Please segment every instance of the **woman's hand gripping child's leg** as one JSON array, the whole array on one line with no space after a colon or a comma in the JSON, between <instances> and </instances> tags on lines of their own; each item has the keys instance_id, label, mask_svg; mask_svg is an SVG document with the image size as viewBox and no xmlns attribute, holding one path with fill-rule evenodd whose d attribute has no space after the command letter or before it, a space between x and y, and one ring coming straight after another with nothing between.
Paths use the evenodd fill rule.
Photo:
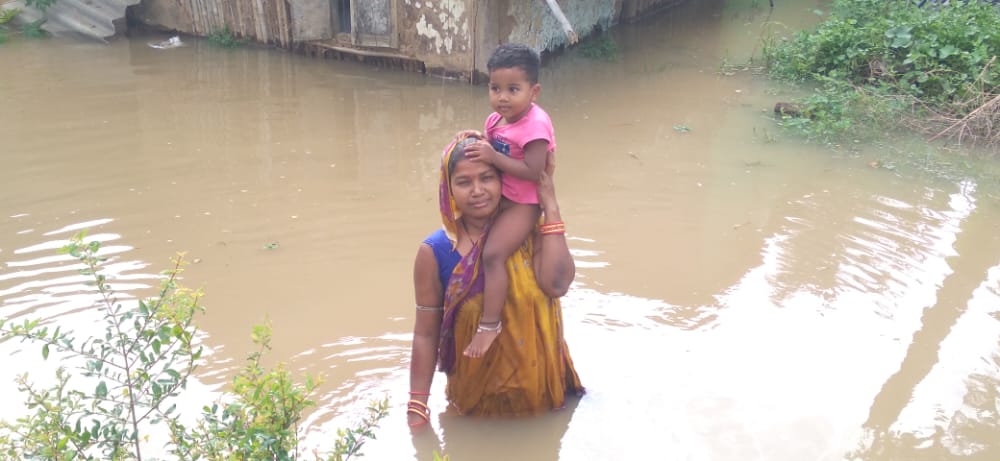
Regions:
<instances>
[{"instance_id":1,"label":"woman's hand gripping child's leg","mask_svg":"<svg viewBox=\"0 0 1000 461\"><path fill-rule=\"evenodd\" d=\"M501 313L507 296L509 281L506 265L507 259L523 244L534 228L540 213L538 205L514 203L496 217L484 246L482 260L485 280L483 309L476 334L464 351L464 355L473 358L480 358L487 352L490 346L502 330Z\"/></svg>"}]
</instances>

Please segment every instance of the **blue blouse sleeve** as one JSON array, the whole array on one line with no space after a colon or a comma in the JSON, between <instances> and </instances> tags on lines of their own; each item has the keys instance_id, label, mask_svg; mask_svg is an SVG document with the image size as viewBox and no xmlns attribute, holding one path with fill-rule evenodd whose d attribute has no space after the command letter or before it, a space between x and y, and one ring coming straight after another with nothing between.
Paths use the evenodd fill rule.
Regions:
<instances>
[{"instance_id":1,"label":"blue blouse sleeve","mask_svg":"<svg viewBox=\"0 0 1000 461\"><path fill-rule=\"evenodd\" d=\"M451 242L443 229L439 229L426 238L423 242L431 247L437 263L442 287L447 287L450 278L455 268L461 259L461 255L454 250Z\"/></svg>"}]
</instances>

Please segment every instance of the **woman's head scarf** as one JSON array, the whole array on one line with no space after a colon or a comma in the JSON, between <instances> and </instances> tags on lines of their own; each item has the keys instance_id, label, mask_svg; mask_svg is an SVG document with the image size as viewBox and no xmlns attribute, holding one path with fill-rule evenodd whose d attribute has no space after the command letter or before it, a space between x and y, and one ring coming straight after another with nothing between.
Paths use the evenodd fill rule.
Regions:
<instances>
[{"instance_id":1,"label":"woman's head scarf","mask_svg":"<svg viewBox=\"0 0 1000 461\"><path fill-rule=\"evenodd\" d=\"M457 242L457 231L458 221L461 217L461 212L458 208L451 189L451 176L458 161L464 159L464 148L476 139L472 137L466 136L454 140L443 152L441 164L439 192L439 201L443 227L447 236L454 246Z\"/></svg>"}]
</instances>

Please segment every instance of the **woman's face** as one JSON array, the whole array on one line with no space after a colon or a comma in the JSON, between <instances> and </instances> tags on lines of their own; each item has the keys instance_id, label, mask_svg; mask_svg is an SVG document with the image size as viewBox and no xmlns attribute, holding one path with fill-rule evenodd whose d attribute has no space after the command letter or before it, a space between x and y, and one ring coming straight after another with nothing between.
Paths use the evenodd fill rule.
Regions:
<instances>
[{"instance_id":1,"label":"woman's face","mask_svg":"<svg viewBox=\"0 0 1000 461\"><path fill-rule=\"evenodd\" d=\"M495 168L482 162L470 160L460 160L456 164L451 176L451 188L456 204L462 215L477 218L486 218L492 215L499 205L501 194L501 183L499 174Z\"/></svg>"}]
</instances>

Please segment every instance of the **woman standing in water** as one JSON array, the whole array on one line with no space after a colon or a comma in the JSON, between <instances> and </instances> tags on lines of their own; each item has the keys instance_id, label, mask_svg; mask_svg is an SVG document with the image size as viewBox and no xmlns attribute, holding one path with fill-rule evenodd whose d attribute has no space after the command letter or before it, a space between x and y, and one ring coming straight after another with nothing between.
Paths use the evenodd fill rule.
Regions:
<instances>
[{"instance_id":1,"label":"woman standing in water","mask_svg":"<svg viewBox=\"0 0 1000 461\"><path fill-rule=\"evenodd\" d=\"M440 199L443 228L430 235L420 246L415 260L414 277L416 312L410 371L410 397L407 414L410 427L422 426L431 420L427 402L436 363L447 376L446 399L459 414L521 416L562 408L567 395L584 393L564 339L560 298L564 294L575 276L575 265L569 252L551 178L554 167L551 156L537 188L544 221L506 262L510 283L502 315L503 329L483 358L471 359L461 353L475 335L483 307L483 277L480 266L482 246L500 204L500 172L490 165L465 158L465 149L477 139L469 137L457 140L443 154L441 168Z\"/></svg>"}]
</instances>

